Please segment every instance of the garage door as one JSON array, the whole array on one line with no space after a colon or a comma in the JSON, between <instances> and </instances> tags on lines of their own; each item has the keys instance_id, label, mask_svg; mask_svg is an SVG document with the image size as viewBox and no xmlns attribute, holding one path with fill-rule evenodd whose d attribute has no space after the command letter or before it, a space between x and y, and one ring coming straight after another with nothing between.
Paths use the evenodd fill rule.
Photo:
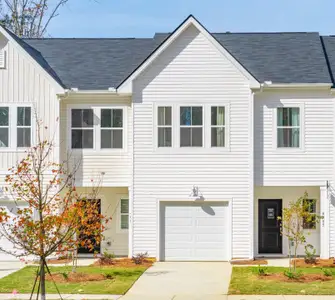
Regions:
<instances>
[{"instance_id":1,"label":"garage door","mask_svg":"<svg viewBox=\"0 0 335 300\"><path fill-rule=\"evenodd\" d=\"M162 213L161 217L162 221L162 241L161 245L163 249L162 254L163 259L173 261L222 261L229 260L230 238L229 219L229 208L227 202L204 203L188 202L190 203L170 203L162 206Z\"/></svg>"},{"instance_id":2,"label":"garage door","mask_svg":"<svg viewBox=\"0 0 335 300\"><path fill-rule=\"evenodd\" d=\"M15 204L16 203L5 202L1 202L0 200L0 207L2 208L4 207L11 216L15 216L18 208ZM17 253L19 252L18 249L15 249L12 243L7 240L8 239L2 238L0 236L0 244L2 248L7 250L10 251L14 251ZM18 260L17 258L7 253L0 250L0 261L13 261Z\"/></svg>"}]
</instances>

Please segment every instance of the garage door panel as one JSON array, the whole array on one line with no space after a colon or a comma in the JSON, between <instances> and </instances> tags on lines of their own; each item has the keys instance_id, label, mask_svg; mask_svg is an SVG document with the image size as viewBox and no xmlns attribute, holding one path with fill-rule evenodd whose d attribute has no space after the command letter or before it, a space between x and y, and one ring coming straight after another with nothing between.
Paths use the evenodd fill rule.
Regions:
<instances>
[{"instance_id":1,"label":"garage door panel","mask_svg":"<svg viewBox=\"0 0 335 300\"><path fill-rule=\"evenodd\" d=\"M204 260L211 261L228 260L229 238L229 209L227 204L223 202L201 204L193 202L187 203L181 202L179 203L172 203L166 204L163 208L164 213L162 222L164 241L163 248L165 260L188 261L200 261Z\"/></svg>"},{"instance_id":2,"label":"garage door panel","mask_svg":"<svg viewBox=\"0 0 335 300\"><path fill-rule=\"evenodd\" d=\"M219 242L225 243L226 241L226 236L222 234L196 234L195 237L196 242L206 242L221 243Z\"/></svg>"},{"instance_id":3,"label":"garage door panel","mask_svg":"<svg viewBox=\"0 0 335 300\"><path fill-rule=\"evenodd\" d=\"M167 239L170 241L181 242L185 241L186 242L192 242L192 236L189 234L166 234ZM172 242L171 244L173 244Z\"/></svg>"},{"instance_id":4,"label":"garage door panel","mask_svg":"<svg viewBox=\"0 0 335 300\"><path fill-rule=\"evenodd\" d=\"M184 226L192 226L192 219L190 218L175 218L169 217L171 218L166 218L166 225L169 226L173 227Z\"/></svg>"}]
</instances>

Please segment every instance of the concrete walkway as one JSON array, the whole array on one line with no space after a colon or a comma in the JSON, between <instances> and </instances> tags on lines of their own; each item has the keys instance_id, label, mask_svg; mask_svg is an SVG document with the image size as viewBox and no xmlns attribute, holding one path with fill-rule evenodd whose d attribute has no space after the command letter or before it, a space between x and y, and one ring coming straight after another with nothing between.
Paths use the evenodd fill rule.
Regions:
<instances>
[{"instance_id":1,"label":"concrete walkway","mask_svg":"<svg viewBox=\"0 0 335 300\"><path fill-rule=\"evenodd\" d=\"M0 278L2 278L12 273L17 271L25 266L25 264L21 262L17 261L0 261Z\"/></svg>"},{"instance_id":2,"label":"concrete walkway","mask_svg":"<svg viewBox=\"0 0 335 300\"><path fill-rule=\"evenodd\" d=\"M159 262L145 272L122 299L123 300L143 299L147 300L156 299L162 300L169 299L221 299L217 297L227 294L231 275L231 264L223 262Z\"/></svg>"}]
</instances>

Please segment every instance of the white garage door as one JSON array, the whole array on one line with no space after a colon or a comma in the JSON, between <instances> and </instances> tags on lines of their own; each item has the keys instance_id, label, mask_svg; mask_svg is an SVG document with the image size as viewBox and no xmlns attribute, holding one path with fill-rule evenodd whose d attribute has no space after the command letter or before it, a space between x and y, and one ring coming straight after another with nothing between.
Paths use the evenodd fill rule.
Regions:
<instances>
[{"instance_id":1,"label":"white garage door","mask_svg":"<svg viewBox=\"0 0 335 300\"><path fill-rule=\"evenodd\" d=\"M162 241L161 245L163 249L162 253L163 259L173 261L222 261L229 260L230 239L229 218L229 208L227 202L204 203L188 202L174 203L165 204L162 208Z\"/></svg>"},{"instance_id":2,"label":"white garage door","mask_svg":"<svg viewBox=\"0 0 335 300\"><path fill-rule=\"evenodd\" d=\"M5 202L1 202L0 200L0 206L1 208L4 207L10 215L15 216L18 208L15 204L16 203ZM6 239L2 237L2 239L0 236L0 244L3 249L5 249L9 251L13 251L17 253L19 252L17 248L16 250L11 242L10 242ZM18 260L18 258L0 250L0 261L13 261Z\"/></svg>"}]
</instances>

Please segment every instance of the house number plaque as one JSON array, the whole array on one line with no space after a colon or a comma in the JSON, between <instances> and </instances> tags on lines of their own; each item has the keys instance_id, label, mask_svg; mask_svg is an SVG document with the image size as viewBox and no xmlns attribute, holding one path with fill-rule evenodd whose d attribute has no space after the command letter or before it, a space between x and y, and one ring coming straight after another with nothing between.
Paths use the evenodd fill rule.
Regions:
<instances>
[{"instance_id":1,"label":"house number plaque","mask_svg":"<svg viewBox=\"0 0 335 300\"><path fill-rule=\"evenodd\" d=\"M274 208L268 208L267 211L267 219L274 219L275 217L275 212Z\"/></svg>"}]
</instances>

